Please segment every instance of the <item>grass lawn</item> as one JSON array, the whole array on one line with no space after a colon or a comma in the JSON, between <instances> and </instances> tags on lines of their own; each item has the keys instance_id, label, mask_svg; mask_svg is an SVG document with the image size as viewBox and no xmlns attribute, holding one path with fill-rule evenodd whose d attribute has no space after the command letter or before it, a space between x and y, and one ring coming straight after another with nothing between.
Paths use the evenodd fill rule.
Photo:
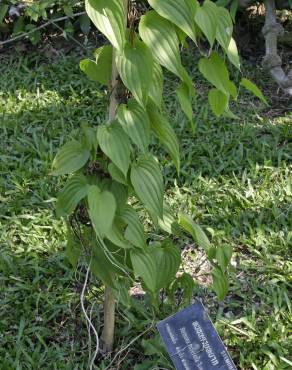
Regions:
<instances>
[{"instance_id":1,"label":"grass lawn","mask_svg":"<svg viewBox=\"0 0 292 370\"><path fill-rule=\"evenodd\" d=\"M214 118L206 104L206 84L198 83L200 76L193 70L194 79L197 83L198 97L194 108L197 127L196 133L190 134L184 117L178 108L172 89L166 97L172 119L181 144L182 172L177 180L174 167L165 153L153 145L153 149L164 165L167 190L167 200L173 210L185 210L208 230L212 243L233 245L234 251L234 271L230 277L230 293L220 305L207 286L198 287L194 294L203 300L213 319L238 368L245 370L283 370L292 368L292 306L291 302L292 280L291 244L292 240L292 179L291 175L292 145L292 108L274 118L273 107L265 108L255 99L242 93L238 103L233 109L240 119ZM0 135L1 140L0 215L0 370L39 369L87 369L89 347L86 324L80 308L80 296L85 270L82 265L73 272L64 256L65 226L54 214L54 201L61 180L49 176L51 163L57 149L84 120L95 126L104 120L107 103L102 91L79 71L77 56L58 57L55 61L42 61L40 56L21 57L13 55L2 59L0 69ZM156 330L152 329L116 357L111 365L110 369L172 369L158 340ZM139 303L130 311L118 306L116 350L122 349L152 322L151 316ZM98 282L92 281L85 303L98 328L102 294ZM186 238L178 241L183 248L188 244L187 259L196 258L197 247ZM100 358L98 369L105 369L111 362L110 358ZM262 83L261 71L257 82Z\"/></svg>"}]
</instances>

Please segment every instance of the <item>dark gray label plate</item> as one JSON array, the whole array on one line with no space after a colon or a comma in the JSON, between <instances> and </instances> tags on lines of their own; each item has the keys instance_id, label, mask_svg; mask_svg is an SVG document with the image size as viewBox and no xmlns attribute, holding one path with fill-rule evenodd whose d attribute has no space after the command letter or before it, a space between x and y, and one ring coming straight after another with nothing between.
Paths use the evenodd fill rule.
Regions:
<instances>
[{"instance_id":1,"label":"dark gray label plate","mask_svg":"<svg viewBox=\"0 0 292 370\"><path fill-rule=\"evenodd\" d=\"M237 370L223 343L217 333L203 305L199 302L190 306L174 315L167 318L157 324L159 332L166 346L172 360L177 370Z\"/></svg>"}]
</instances>

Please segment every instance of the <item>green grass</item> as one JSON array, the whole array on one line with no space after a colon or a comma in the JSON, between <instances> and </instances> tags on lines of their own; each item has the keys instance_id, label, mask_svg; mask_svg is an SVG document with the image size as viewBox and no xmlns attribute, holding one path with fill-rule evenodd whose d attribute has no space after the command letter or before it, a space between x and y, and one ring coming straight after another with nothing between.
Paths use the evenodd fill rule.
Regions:
<instances>
[{"instance_id":1,"label":"green grass","mask_svg":"<svg viewBox=\"0 0 292 370\"><path fill-rule=\"evenodd\" d=\"M292 264L291 260L292 222L291 202L292 196L291 164L292 154L292 114L288 112L280 117L271 120L258 102L242 91L239 101L233 108L240 120L214 119L205 102L206 85L200 82L195 110L197 129L195 135L187 131L187 123L177 106L172 92L165 98L181 144L182 171L180 177L176 179L175 169L163 151L153 148L163 164L167 187L167 201L174 210L185 210L207 229L214 244L231 244L235 250L234 263L236 267L230 278L231 287L228 297L219 305L208 288L198 288L196 294L202 298L239 369L278 370L291 368L292 339L291 334L292 325L291 288ZM64 256L65 232L63 223L54 216L54 200L61 181L49 175L51 162L57 149L84 120L95 126L103 121L106 113L106 101L101 92L80 73L77 56L61 57L53 62L42 61L40 57L33 55L27 58L15 56L1 63L0 100L1 160L0 247L0 369L85 369L88 361L87 331L79 301L85 270L81 265L76 272L71 270ZM154 328L119 355L113 365L113 369L134 369L135 365L144 362L138 369L171 368L154 336ZM118 316L117 343L118 350L142 332L152 321L150 313L139 304L130 312L120 307ZM102 297L97 284L92 283L87 296L89 310L94 301L93 320L98 327ZM110 358L100 359L100 369L110 362ZM194 80L201 81L197 72L193 70ZM183 246L190 241L186 238L178 242Z\"/></svg>"}]
</instances>

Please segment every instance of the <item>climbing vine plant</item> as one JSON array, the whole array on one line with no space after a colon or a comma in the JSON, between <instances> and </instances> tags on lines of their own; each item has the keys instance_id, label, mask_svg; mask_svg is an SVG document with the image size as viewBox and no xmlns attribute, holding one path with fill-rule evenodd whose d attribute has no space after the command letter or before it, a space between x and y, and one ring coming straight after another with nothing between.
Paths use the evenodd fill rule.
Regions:
<instances>
[{"instance_id":1,"label":"climbing vine plant","mask_svg":"<svg viewBox=\"0 0 292 370\"><path fill-rule=\"evenodd\" d=\"M68 221L68 236L67 255L74 266L83 248L90 269L105 285L105 326L104 340L108 351L112 348L114 320L114 297L119 297L127 305L128 290L136 279L140 279L144 290L148 293L154 306L158 307L158 298L161 288L170 292L177 286L183 287L185 294L192 296L193 280L190 275L184 273L177 277L181 262L180 250L172 243L171 234L188 232L205 252L213 267L213 287L219 298L223 299L228 290L228 267L232 252L230 246L213 246L201 227L186 214L171 215L164 201L164 183L160 165L149 148L151 135L155 135L168 153L179 174L180 168L179 144L174 130L167 116L163 96L164 70L171 72L179 81L176 91L178 102L194 130L195 125L191 103L196 94L193 81L181 62L181 49L191 40L203 54L197 67L211 85L208 98L212 110L216 116L231 114L229 107L230 99L236 100L238 92L236 85L230 78L226 63L227 59L240 71L240 65L236 45L232 37L233 24L229 12L208 0L200 4L195 0L148 0L147 11L139 17L133 10L134 2L122 0L86 0L86 11L93 23L109 42L95 51L95 60L86 59L81 61L80 67L91 79L107 87L109 99L109 120L96 128L83 125L78 140L71 140L59 149L53 163L53 176L70 175L57 200L57 213ZM170 235L163 241L151 240L146 234L136 206L137 201L141 203L156 227L160 227ZM243 78L240 84L263 100L262 94L252 82Z\"/></svg>"}]
</instances>

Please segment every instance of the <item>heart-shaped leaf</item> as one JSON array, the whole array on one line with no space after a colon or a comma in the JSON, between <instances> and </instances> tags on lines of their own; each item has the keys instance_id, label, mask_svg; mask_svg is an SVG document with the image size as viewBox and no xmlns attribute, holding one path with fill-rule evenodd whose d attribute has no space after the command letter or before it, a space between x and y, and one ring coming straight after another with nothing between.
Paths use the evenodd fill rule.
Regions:
<instances>
[{"instance_id":1,"label":"heart-shaped leaf","mask_svg":"<svg viewBox=\"0 0 292 370\"><path fill-rule=\"evenodd\" d=\"M233 32L233 25L231 17L229 11L223 7L219 6L217 8L217 21L216 38L219 43L226 52L227 52Z\"/></svg>"},{"instance_id":2,"label":"heart-shaped leaf","mask_svg":"<svg viewBox=\"0 0 292 370\"><path fill-rule=\"evenodd\" d=\"M155 104L160 108L162 104L163 96L162 98L164 84L163 73L162 69L160 65L156 63L154 63L153 70L153 78L152 83L150 87L149 96L154 104Z\"/></svg>"},{"instance_id":3,"label":"heart-shaped leaf","mask_svg":"<svg viewBox=\"0 0 292 370\"><path fill-rule=\"evenodd\" d=\"M85 5L86 11L91 20L101 33L103 33L115 48L122 51L125 43L125 28L126 30L125 21L126 17L124 3L122 0L86 0Z\"/></svg>"},{"instance_id":4,"label":"heart-shaped leaf","mask_svg":"<svg viewBox=\"0 0 292 370\"><path fill-rule=\"evenodd\" d=\"M151 293L156 294L161 288L166 288L173 279L180 265L181 261L179 250L171 244L169 244L164 247L154 246L148 249L149 250L144 252L134 251L136 250L131 251L131 259L135 275L141 277L144 283Z\"/></svg>"},{"instance_id":5,"label":"heart-shaped leaf","mask_svg":"<svg viewBox=\"0 0 292 370\"><path fill-rule=\"evenodd\" d=\"M151 155L143 155L138 158L137 162L132 165L131 172L131 182L136 193L141 202L145 205L149 212L154 214L161 218L163 217L163 193L164 189L162 173L161 172L159 166L155 160Z\"/></svg>"},{"instance_id":6,"label":"heart-shaped leaf","mask_svg":"<svg viewBox=\"0 0 292 370\"><path fill-rule=\"evenodd\" d=\"M161 142L167 151L170 155L173 161L178 172L180 168L180 160L179 145L177 137L174 130L166 118L162 116L155 106L151 104L148 109L149 117L150 117L151 127L157 137Z\"/></svg>"},{"instance_id":7,"label":"heart-shaped leaf","mask_svg":"<svg viewBox=\"0 0 292 370\"><path fill-rule=\"evenodd\" d=\"M200 28L208 40L211 46L212 46L215 40L217 27L217 5L211 1L207 0L205 0L202 5L198 7L195 16L195 20L197 24Z\"/></svg>"},{"instance_id":8,"label":"heart-shaped leaf","mask_svg":"<svg viewBox=\"0 0 292 370\"><path fill-rule=\"evenodd\" d=\"M194 19L198 4L196 0L179 0L181 1L173 0L148 0L148 1L152 8L156 10L161 16L169 20L177 26L182 30L196 43L196 37L195 24Z\"/></svg>"},{"instance_id":9,"label":"heart-shaped leaf","mask_svg":"<svg viewBox=\"0 0 292 370\"><path fill-rule=\"evenodd\" d=\"M145 249L146 245L146 243L143 224L140 221L137 212L129 205L127 206L126 206L123 212L120 217L126 222L127 226L125 232L125 238L129 241L135 246L139 248Z\"/></svg>"},{"instance_id":10,"label":"heart-shaped leaf","mask_svg":"<svg viewBox=\"0 0 292 370\"><path fill-rule=\"evenodd\" d=\"M110 124L99 126L97 132L98 142L101 149L121 171L126 178L130 162L130 143L128 137L118 123L115 121Z\"/></svg>"},{"instance_id":11,"label":"heart-shaped leaf","mask_svg":"<svg viewBox=\"0 0 292 370\"><path fill-rule=\"evenodd\" d=\"M134 97L142 106L146 105L147 100L152 82L153 70L153 60L152 55L145 43L136 38L133 42L133 45L129 43L126 44L122 52L117 54L116 59L116 64L121 78L124 84L132 93Z\"/></svg>"},{"instance_id":12,"label":"heart-shaped leaf","mask_svg":"<svg viewBox=\"0 0 292 370\"><path fill-rule=\"evenodd\" d=\"M154 11L149 11L143 16L141 18L139 26L139 33L144 42L148 46L157 62L175 74L180 77L182 73L182 68L179 47L179 42L175 28L169 21L162 17Z\"/></svg>"},{"instance_id":13,"label":"heart-shaped leaf","mask_svg":"<svg viewBox=\"0 0 292 370\"><path fill-rule=\"evenodd\" d=\"M236 98L237 92L235 85L230 80L228 71L224 61L216 52L213 52L210 58L201 58L199 62L199 69L205 78L219 90L226 95L230 95Z\"/></svg>"},{"instance_id":14,"label":"heart-shaped leaf","mask_svg":"<svg viewBox=\"0 0 292 370\"><path fill-rule=\"evenodd\" d=\"M110 192L106 190L102 191L95 185L91 185L88 191L88 195L89 215L93 226L95 230L98 235L103 236L107 235L112 228L115 215L116 211L116 203L114 195Z\"/></svg>"},{"instance_id":15,"label":"heart-shaped leaf","mask_svg":"<svg viewBox=\"0 0 292 370\"><path fill-rule=\"evenodd\" d=\"M127 105L123 104L119 106L117 117L122 127L126 133L137 146L140 150L144 152L147 148L149 144L150 136L150 125L149 118L147 112L133 99L129 99Z\"/></svg>"},{"instance_id":16,"label":"heart-shaped leaf","mask_svg":"<svg viewBox=\"0 0 292 370\"><path fill-rule=\"evenodd\" d=\"M81 143L75 140L72 140L61 147L58 152L53 162L52 166L53 168L52 175L58 176L60 175L69 174L77 171L85 165L88 160L90 156L90 151Z\"/></svg>"},{"instance_id":17,"label":"heart-shaped leaf","mask_svg":"<svg viewBox=\"0 0 292 370\"><path fill-rule=\"evenodd\" d=\"M218 117L222 115L226 108L228 103L229 97L229 96L221 92L220 90L214 88L209 91L208 98L209 103L214 114Z\"/></svg>"},{"instance_id":18,"label":"heart-shaped leaf","mask_svg":"<svg viewBox=\"0 0 292 370\"><path fill-rule=\"evenodd\" d=\"M113 48L109 44L100 48L95 51L96 61L91 60L89 59L85 59L81 60L80 65L80 69L92 80L100 83L104 85L108 85L110 81L111 77L112 63L112 52Z\"/></svg>"},{"instance_id":19,"label":"heart-shaped leaf","mask_svg":"<svg viewBox=\"0 0 292 370\"><path fill-rule=\"evenodd\" d=\"M89 185L87 180L85 176L81 174L75 174L67 181L64 187L58 196L57 204L56 205L56 209L57 215L63 217L71 214L82 199L87 196Z\"/></svg>"}]
</instances>

